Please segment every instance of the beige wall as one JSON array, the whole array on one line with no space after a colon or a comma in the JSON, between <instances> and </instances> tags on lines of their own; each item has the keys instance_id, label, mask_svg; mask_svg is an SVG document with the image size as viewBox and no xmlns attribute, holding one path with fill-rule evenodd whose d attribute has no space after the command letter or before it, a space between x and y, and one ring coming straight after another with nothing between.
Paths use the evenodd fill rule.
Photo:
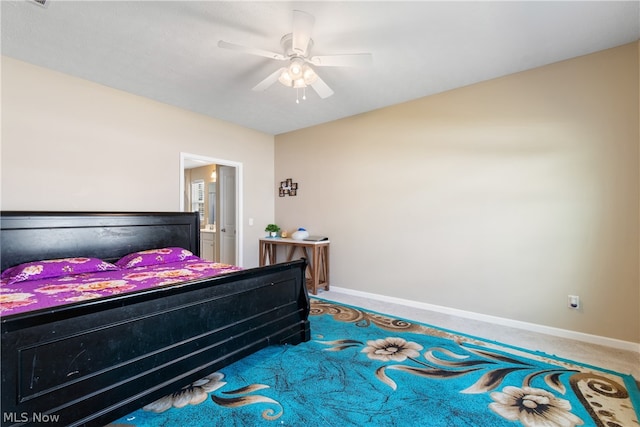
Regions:
<instances>
[{"instance_id":1,"label":"beige wall","mask_svg":"<svg viewBox=\"0 0 640 427\"><path fill-rule=\"evenodd\" d=\"M639 208L639 45L633 44L296 132L275 137L275 175L273 137L7 58L2 57L1 201L3 210L70 210L179 211L179 152L185 152L244 164L244 265L257 266L257 238L263 236L264 225L273 221L275 186L289 176L300 185L297 197L275 198L275 221L289 230L304 225L314 234L327 234L332 240L332 283L338 286L640 343L640 301L638 236ZM583 306L578 312L566 309L566 294L580 294ZM256 226L248 227L248 218L254 218Z\"/></svg>"},{"instance_id":2,"label":"beige wall","mask_svg":"<svg viewBox=\"0 0 640 427\"><path fill-rule=\"evenodd\" d=\"M257 238L264 236L263 225L273 221L274 203L273 172L274 136L254 131L21 62L2 56L2 118L1 201L3 210L47 210L146 211L180 211L180 151L193 154L242 163L244 174L243 222L244 226L243 253L245 266L257 266ZM255 219L256 227L246 226L250 217Z\"/></svg>"},{"instance_id":3,"label":"beige wall","mask_svg":"<svg viewBox=\"0 0 640 427\"><path fill-rule=\"evenodd\" d=\"M639 229L639 168L638 47L636 43L314 127L276 136L275 184L289 176L299 183L298 197L275 198L276 222L288 230L303 225L312 233L331 237L331 280L335 286L623 340L640 343ZM576 311L566 308L568 294L580 295L582 308Z\"/></svg>"}]
</instances>

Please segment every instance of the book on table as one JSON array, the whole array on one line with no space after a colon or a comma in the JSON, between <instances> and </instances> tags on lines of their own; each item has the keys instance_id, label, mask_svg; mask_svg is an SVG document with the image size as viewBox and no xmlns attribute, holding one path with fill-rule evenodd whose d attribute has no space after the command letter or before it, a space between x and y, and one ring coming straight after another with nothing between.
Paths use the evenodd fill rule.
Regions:
<instances>
[{"instance_id":1,"label":"book on table","mask_svg":"<svg viewBox=\"0 0 640 427\"><path fill-rule=\"evenodd\" d=\"M316 236L313 235L309 236L302 240L307 241L314 241L312 242L327 241L328 239L328 237L322 236Z\"/></svg>"}]
</instances>

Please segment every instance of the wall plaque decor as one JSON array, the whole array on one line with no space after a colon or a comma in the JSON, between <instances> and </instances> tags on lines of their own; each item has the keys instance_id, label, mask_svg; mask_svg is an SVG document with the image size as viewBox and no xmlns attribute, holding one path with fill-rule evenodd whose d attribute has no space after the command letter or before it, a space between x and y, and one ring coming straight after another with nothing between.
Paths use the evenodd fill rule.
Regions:
<instances>
[{"instance_id":1,"label":"wall plaque decor","mask_svg":"<svg viewBox=\"0 0 640 427\"><path fill-rule=\"evenodd\" d=\"M279 188L279 195L280 197L284 197L286 195L292 196L296 196L297 195L298 183L294 183L291 178L289 178L284 181L281 181Z\"/></svg>"}]
</instances>

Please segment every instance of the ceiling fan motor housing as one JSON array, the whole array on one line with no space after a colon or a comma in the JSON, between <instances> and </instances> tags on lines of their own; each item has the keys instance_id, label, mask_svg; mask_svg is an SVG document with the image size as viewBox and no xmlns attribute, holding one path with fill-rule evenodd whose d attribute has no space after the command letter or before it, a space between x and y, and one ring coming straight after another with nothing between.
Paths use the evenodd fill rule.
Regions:
<instances>
[{"instance_id":1,"label":"ceiling fan motor housing","mask_svg":"<svg viewBox=\"0 0 640 427\"><path fill-rule=\"evenodd\" d=\"M291 57L301 57L305 58L309 56L312 47L314 43L310 38L305 51L301 52L293 48L293 33L289 33L284 35L281 39L280 44L286 56Z\"/></svg>"}]
</instances>

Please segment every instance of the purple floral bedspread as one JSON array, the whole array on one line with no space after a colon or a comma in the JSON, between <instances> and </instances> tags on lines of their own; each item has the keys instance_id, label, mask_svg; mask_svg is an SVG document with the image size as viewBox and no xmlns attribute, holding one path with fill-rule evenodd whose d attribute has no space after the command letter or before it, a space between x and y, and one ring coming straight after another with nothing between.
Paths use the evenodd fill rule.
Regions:
<instances>
[{"instance_id":1,"label":"purple floral bedspread","mask_svg":"<svg viewBox=\"0 0 640 427\"><path fill-rule=\"evenodd\" d=\"M120 270L81 274L8 284L6 280L0 281L0 315L5 316L35 310L43 309L81 301L168 285L200 278L211 277L235 271L241 270L240 267L225 264L209 262L197 258L185 261Z\"/></svg>"}]
</instances>

